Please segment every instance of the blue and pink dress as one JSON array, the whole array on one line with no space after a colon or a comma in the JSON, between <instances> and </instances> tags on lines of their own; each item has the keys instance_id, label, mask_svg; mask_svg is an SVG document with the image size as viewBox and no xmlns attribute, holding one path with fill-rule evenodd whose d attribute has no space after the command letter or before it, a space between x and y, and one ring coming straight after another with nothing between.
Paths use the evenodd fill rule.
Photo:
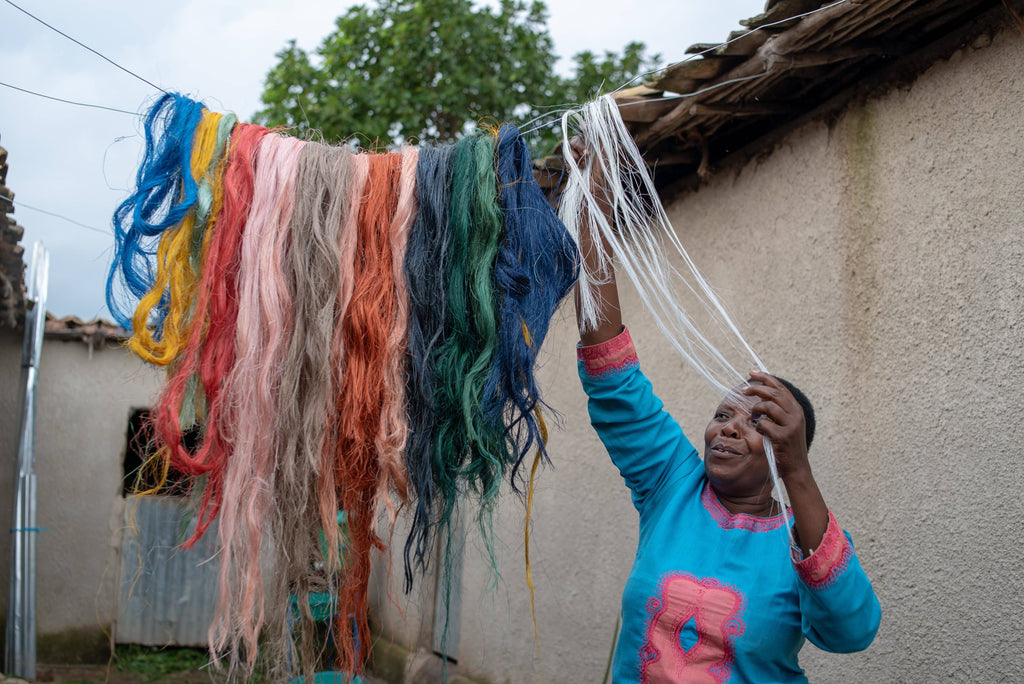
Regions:
<instances>
[{"instance_id":1,"label":"blue and pink dress","mask_svg":"<svg viewBox=\"0 0 1024 684\"><path fill-rule=\"evenodd\" d=\"M640 368L628 330L603 344L578 349L579 374L588 397L591 421L630 490L639 515L639 541L634 565L624 588L622 600L622 626L614 657L613 678L614 683L739 683L807 682L797 660L805 638L826 651L849 652L866 649L880 626L880 604L854 552L852 543L830 512L827 530L819 547L808 558L790 557L783 518L731 514L717 499L705 476L703 462L674 419L666 412Z\"/></svg>"}]
</instances>

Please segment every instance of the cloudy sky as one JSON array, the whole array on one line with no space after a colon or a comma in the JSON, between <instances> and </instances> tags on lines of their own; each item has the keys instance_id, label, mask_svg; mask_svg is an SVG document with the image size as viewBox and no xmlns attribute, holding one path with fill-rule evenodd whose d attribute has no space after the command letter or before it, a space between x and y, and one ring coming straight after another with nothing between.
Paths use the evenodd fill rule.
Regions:
<instances>
[{"instance_id":1,"label":"cloudy sky","mask_svg":"<svg viewBox=\"0 0 1024 684\"><path fill-rule=\"evenodd\" d=\"M184 92L221 111L232 110L246 121L258 108L263 79L286 41L293 38L310 50L331 30L334 18L355 2L344 0L147 0L0 0L0 82L56 97L137 112L153 99L154 89L19 12L10 1L164 89ZM18 221L25 229L26 260L33 242L40 239L52 253L48 310L59 316L108 317L102 293L111 254L110 215L130 188L142 146L138 116L47 101L0 85L0 144L9 151L7 185L16 195ZM744 18L760 13L765 0L547 0L556 53L566 58L582 50L619 50L631 40L640 40L667 62L678 61L691 43L721 41ZM64 215L88 228L28 208Z\"/></svg>"}]
</instances>

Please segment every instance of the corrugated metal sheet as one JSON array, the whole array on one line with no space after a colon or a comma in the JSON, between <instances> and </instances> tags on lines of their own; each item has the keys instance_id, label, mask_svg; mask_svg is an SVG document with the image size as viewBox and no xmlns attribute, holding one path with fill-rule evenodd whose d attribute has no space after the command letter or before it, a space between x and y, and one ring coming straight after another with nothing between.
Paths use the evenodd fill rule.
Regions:
<instances>
[{"instance_id":1,"label":"corrugated metal sheet","mask_svg":"<svg viewBox=\"0 0 1024 684\"><path fill-rule=\"evenodd\" d=\"M126 506L116 642L153 645L205 646L216 606L219 559L216 555L216 523L192 549L181 549L181 544L192 531L187 500L178 497L134 496L128 499Z\"/></svg>"}]
</instances>

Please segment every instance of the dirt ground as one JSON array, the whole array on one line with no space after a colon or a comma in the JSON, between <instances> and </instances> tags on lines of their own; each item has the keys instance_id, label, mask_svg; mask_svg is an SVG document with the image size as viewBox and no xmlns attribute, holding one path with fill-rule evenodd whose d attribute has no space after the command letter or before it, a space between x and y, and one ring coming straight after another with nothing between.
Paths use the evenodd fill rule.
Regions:
<instances>
[{"instance_id":1,"label":"dirt ground","mask_svg":"<svg viewBox=\"0 0 1024 684\"><path fill-rule=\"evenodd\" d=\"M37 677L34 682L55 682L83 684L214 684L224 681L203 670L158 675L148 674L118 670L114 665L110 667L99 665L42 665L37 665ZM361 680L366 684L383 684L383 682L365 674ZM13 683L20 683L25 680L9 679L0 673L0 684Z\"/></svg>"},{"instance_id":2,"label":"dirt ground","mask_svg":"<svg viewBox=\"0 0 1024 684\"><path fill-rule=\"evenodd\" d=\"M156 682L170 684L208 683L214 681L205 671L183 672L162 675L157 677L133 672L122 671L113 666L93 665L38 665L36 682L57 682L87 684L140 684Z\"/></svg>"}]
</instances>

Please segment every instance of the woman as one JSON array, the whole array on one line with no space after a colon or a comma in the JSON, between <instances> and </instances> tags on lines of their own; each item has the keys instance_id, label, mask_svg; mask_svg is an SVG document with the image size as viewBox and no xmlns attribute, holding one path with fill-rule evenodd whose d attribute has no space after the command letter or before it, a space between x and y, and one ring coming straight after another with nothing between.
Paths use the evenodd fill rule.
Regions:
<instances>
[{"instance_id":1,"label":"woman","mask_svg":"<svg viewBox=\"0 0 1024 684\"><path fill-rule=\"evenodd\" d=\"M813 411L799 389L769 374L753 372L750 381L721 401L704 433L704 461L666 411L640 368L629 333L622 324L614 273L610 268L600 276L601 322L595 330L580 330L579 373L588 396L591 421L630 489L639 515L639 548L622 597L622 625L613 663L613 682L807 682L796 658L805 638L829 652L850 652L867 648L879 627L880 605L846 535L829 511L811 473L807 452L813 437ZM786 554L787 534L780 504L773 499L762 438L771 438L779 471L791 501L795 546ZM584 234L580 249L591 272L598 272L597 246ZM585 156L578 141L574 143L578 155Z\"/></svg>"}]
</instances>

